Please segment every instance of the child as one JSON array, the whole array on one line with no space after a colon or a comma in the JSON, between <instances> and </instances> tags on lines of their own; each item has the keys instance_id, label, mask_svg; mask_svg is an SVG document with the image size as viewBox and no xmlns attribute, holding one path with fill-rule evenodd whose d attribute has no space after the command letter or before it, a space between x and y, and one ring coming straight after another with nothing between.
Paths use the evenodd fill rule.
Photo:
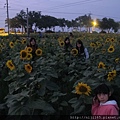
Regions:
<instances>
[{"instance_id":1,"label":"child","mask_svg":"<svg viewBox=\"0 0 120 120\"><path fill-rule=\"evenodd\" d=\"M83 58L87 59L89 58L89 54L87 48L85 48L82 41L81 40L77 40L76 44L76 48L78 51L78 56L81 57L85 57Z\"/></svg>"},{"instance_id":2,"label":"child","mask_svg":"<svg viewBox=\"0 0 120 120\"><path fill-rule=\"evenodd\" d=\"M119 115L119 108L116 101L113 99L112 98L111 93L109 88L106 84L102 84L98 86L95 90L95 97L93 98L92 111L91 110L92 114L93 115Z\"/></svg>"},{"instance_id":3,"label":"child","mask_svg":"<svg viewBox=\"0 0 120 120\"><path fill-rule=\"evenodd\" d=\"M34 53L38 47L37 42L36 44L36 39L35 38L31 38L29 44L27 44L27 47L31 47L32 49L33 54Z\"/></svg>"},{"instance_id":4,"label":"child","mask_svg":"<svg viewBox=\"0 0 120 120\"><path fill-rule=\"evenodd\" d=\"M65 52L70 52L73 47L70 42L70 38L68 37L66 37L64 41L65 44L64 49Z\"/></svg>"}]
</instances>

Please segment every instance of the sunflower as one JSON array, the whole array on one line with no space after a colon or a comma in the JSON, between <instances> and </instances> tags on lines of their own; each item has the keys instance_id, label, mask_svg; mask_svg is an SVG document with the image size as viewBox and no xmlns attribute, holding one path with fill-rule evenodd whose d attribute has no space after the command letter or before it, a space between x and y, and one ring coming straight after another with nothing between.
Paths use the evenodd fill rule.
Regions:
<instances>
[{"instance_id":1,"label":"sunflower","mask_svg":"<svg viewBox=\"0 0 120 120\"><path fill-rule=\"evenodd\" d=\"M28 53L27 58L27 60L30 60L32 58L32 54Z\"/></svg>"},{"instance_id":2,"label":"sunflower","mask_svg":"<svg viewBox=\"0 0 120 120\"><path fill-rule=\"evenodd\" d=\"M22 39L22 44L26 44L27 40L26 42L26 39Z\"/></svg>"},{"instance_id":3,"label":"sunflower","mask_svg":"<svg viewBox=\"0 0 120 120\"><path fill-rule=\"evenodd\" d=\"M114 70L109 73L110 74L114 77L116 77L116 70Z\"/></svg>"},{"instance_id":4,"label":"sunflower","mask_svg":"<svg viewBox=\"0 0 120 120\"><path fill-rule=\"evenodd\" d=\"M35 52L35 53L37 56L41 56L42 55L42 51L39 47Z\"/></svg>"},{"instance_id":5,"label":"sunflower","mask_svg":"<svg viewBox=\"0 0 120 120\"><path fill-rule=\"evenodd\" d=\"M14 43L12 42L9 43L10 48L13 48L14 47Z\"/></svg>"},{"instance_id":6,"label":"sunflower","mask_svg":"<svg viewBox=\"0 0 120 120\"><path fill-rule=\"evenodd\" d=\"M62 47L63 47L65 43L63 42L65 41L61 41L60 43L59 41L59 45Z\"/></svg>"},{"instance_id":7,"label":"sunflower","mask_svg":"<svg viewBox=\"0 0 120 120\"><path fill-rule=\"evenodd\" d=\"M110 81L114 79L112 76L108 75L107 80Z\"/></svg>"},{"instance_id":8,"label":"sunflower","mask_svg":"<svg viewBox=\"0 0 120 120\"><path fill-rule=\"evenodd\" d=\"M11 71L15 69L15 67L13 63L12 64L12 60L8 60L6 63L6 65Z\"/></svg>"},{"instance_id":9,"label":"sunflower","mask_svg":"<svg viewBox=\"0 0 120 120\"><path fill-rule=\"evenodd\" d=\"M115 76L116 78L116 70L114 70L108 73L108 78L106 79L110 81L113 80Z\"/></svg>"},{"instance_id":10,"label":"sunflower","mask_svg":"<svg viewBox=\"0 0 120 120\"><path fill-rule=\"evenodd\" d=\"M102 50L103 55L106 51L106 49L102 49Z\"/></svg>"},{"instance_id":11,"label":"sunflower","mask_svg":"<svg viewBox=\"0 0 120 120\"><path fill-rule=\"evenodd\" d=\"M115 42L115 39L113 38L110 39L111 42Z\"/></svg>"},{"instance_id":12,"label":"sunflower","mask_svg":"<svg viewBox=\"0 0 120 120\"><path fill-rule=\"evenodd\" d=\"M100 47L103 45L101 43L97 41L96 44L99 48Z\"/></svg>"},{"instance_id":13,"label":"sunflower","mask_svg":"<svg viewBox=\"0 0 120 120\"><path fill-rule=\"evenodd\" d=\"M60 36L58 39L58 42L62 42L63 40Z\"/></svg>"},{"instance_id":14,"label":"sunflower","mask_svg":"<svg viewBox=\"0 0 120 120\"><path fill-rule=\"evenodd\" d=\"M2 48L2 44L0 42L0 48Z\"/></svg>"},{"instance_id":15,"label":"sunflower","mask_svg":"<svg viewBox=\"0 0 120 120\"><path fill-rule=\"evenodd\" d=\"M110 45L109 49L108 47L108 52L111 53L112 53L116 50L115 49L113 45Z\"/></svg>"},{"instance_id":16,"label":"sunflower","mask_svg":"<svg viewBox=\"0 0 120 120\"><path fill-rule=\"evenodd\" d=\"M21 43L21 41L17 39L15 42L15 44Z\"/></svg>"},{"instance_id":17,"label":"sunflower","mask_svg":"<svg viewBox=\"0 0 120 120\"><path fill-rule=\"evenodd\" d=\"M90 47L95 48L96 46L96 44L92 42L91 44L90 42Z\"/></svg>"},{"instance_id":18,"label":"sunflower","mask_svg":"<svg viewBox=\"0 0 120 120\"><path fill-rule=\"evenodd\" d=\"M20 58L23 60L27 59L28 54L26 50L21 50L20 53Z\"/></svg>"},{"instance_id":19,"label":"sunflower","mask_svg":"<svg viewBox=\"0 0 120 120\"><path fill-rule=\"evenodd\" d=\"M75 88L76 93L75 91L75 93L80 94L78 95L84 94L89 96L90 92L91 94L91 89L89 85L88 87L88 85L81 82L80 84L79 82Z\"/></svg>"},{"instance_id":20,"label":"sunflower","mask_svg":"<svg viewBox=\"0 0 120 120\"><path fill-rule=\"evenodd\" d=\"M105 42L106 43L110 42L110 38L107 38Z\"/></svg>"},{"instance_id":21,"label":"sunflower","mask_svg":"<svg viewBox=\"0 0 120 120\"><path fill-rule=\"evenodd\" d=\"M3 49L7 48L6 47L5 43L3 43L2 46Z\"/></svg>"},{"instance_id":22,"label":"sunflower","mask_svg":"<svg viewBox=\"0 0 120 120\"><path fill-rule=\"evenodd\" d=\"M117 64L120 60L120 58L116 58L115 61Z\"/></svg>"},{"instance_id":23,"label":"sunflower","mask_svg":"<svg viewBox=\"0 0 120 120\"><path fill-rule=\"evenodd\" d=\"M32 48L31 47L27 47L26 50L27 52L31 53L32 52Z\"/></svg>"},{"instance_id":24,"label":"sunflower","mask_svg":"<svg viewBox=\"0 0 120 120\"><path fill-rule=\"evenodd\" d=\"M71 50L71 54L75 56L78 54L78 50L75 48Z\"/></svg>"},{"instance_id":25,"label":"sunflower","mask_svg":"<svg viewBox=\"0 0 120 120\"><path fill-rule=\"evenodd\" d=\"M32 69L32 66L30 64L26 64L25 66L25 70L29 73L31 73Z\"/></svg>"},{"instance_id":26,"label":"sunflower","mask_svg":"<svg viewBox=\"0 0 120 120\"><path fill-rule=\"evenodd\" d=\"M99 62L98 67L98 68L102 68L105 69L105 64L103 62Z\"/></svg>"}]
</instances>

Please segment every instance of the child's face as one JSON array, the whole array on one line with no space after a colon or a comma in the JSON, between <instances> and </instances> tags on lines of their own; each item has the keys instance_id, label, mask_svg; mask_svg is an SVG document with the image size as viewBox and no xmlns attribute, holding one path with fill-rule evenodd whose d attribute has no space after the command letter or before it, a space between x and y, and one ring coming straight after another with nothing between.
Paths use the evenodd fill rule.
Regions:
<instances>
[{"instance_id":1,"label":"child's face","mask_svg":"<svg viewBox=\"0 0 120 120\"><path fill-rule=\"evenodd\" d=\"M35 45L35 41L33 39L31 42L31 45Z\"/></svg>"},{"instance_id":2,"label":"child's face","mask_svg":"<svg viewBox=\"0 0 120 120\"><path fill-rule=\"evenodd\" d=\"M109 96L110 95L106 94L100 93L101 94L97 94L97 97L100 102L104 103L108 100Z\"/></svg>"},{"instance_id":3,"label":"child's face","mask_svg":"<svg viewBox=\"0 0 120 120\"><path fill-rule=\"evenodd\" d=\"M77 43L77 47L79 47L80 49L81 45L82 44Z\"/></svg>"},{"instance_id":4,"label":"child's face","mask_svg":"<svg viewBox=\"0 0 120 120\"><path fill-rule=\"evenodd\" d=\"M66 40L67 45L69 42L69 40Z\"/></svg>"}]
</instances>

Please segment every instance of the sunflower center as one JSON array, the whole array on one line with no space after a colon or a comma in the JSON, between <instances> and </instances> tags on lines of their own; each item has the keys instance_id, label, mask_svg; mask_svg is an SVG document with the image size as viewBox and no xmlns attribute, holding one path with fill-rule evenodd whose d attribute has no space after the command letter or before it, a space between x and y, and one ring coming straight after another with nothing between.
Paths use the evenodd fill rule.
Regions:
<instances>
[{"instance_id":1,"label":"sunflower center","mask_svg":"<svg viewBox=\"0 0 120 120\"><path fill-rule=\"evenodd\" d=\"M76 52L77 51L73 50L73 54L76 54Z\"/></svg>"},{"instance_id":2,"label":"sunflower center","mask_svg":"<svg viewBox=\"0 0 120 120\"><path fill-rule=\"evenodd\" d=\"M37 54L41 54L41 51L37 51Z\"/></svg>"},{"instance_id":3,"label":"sunflower center","mask_svg":"<svg viewBox=\"0 0 120 120\"><path fill-rule=\"evenodd\" d=\"M113 48L111 48L108 50L113 51Z\"/></svg>"},{"instance_id":4,"label":"sunflower center","mask_svg":"<svg viewBox=\"0 0 120 120\"><path fill-rule=\"evenodd\" d=\"M13 64L11 63L9 63L10 67L13 67Z\"/></svg>"},{"instance_id":5,"label":"sunflower center","mask_svg":"<svg viewBox=\"0 0 120 120\"><path fill-rule=\"evenodd\" d=\"M26 52L22 52L22 56L23 58L26 57L27 53L26 55Z\"/></svg>"},{"instance_id":6,"label":"sunflower center","mask_svg":"<svg viewBox=\"0 0 120 120\"><path fill-rule=\"evenodd\" d=\"M29 66L26 67L30 70L32 68Z\"/></svg>"},{"instance_id":7,"label":"sunflower center","mask_svg":"<svg viewBox=\"0 0 120 120\"><path fill-rule=\"evenodd\" d=\"M83 86L82 86L79 88L80 92L87 92L87 88Z\"/></svg>"},{"instance_id":8,"label":"sunflower center","mask_svg":"<svg viewBox=\"0 0 120 120\"><path fill-rule=\"evenodd\" d=\"M32 56L28 55L28 59L29 58Z\"/></svg>"},{"instance_id":9,"label":"sunflower center","mask_svg":"<svg viewBox=\"0 0 120 120\"><path fill-rule=\"evenodd\" d=\"M11 46L13 46L13 43L11 43Z\"/></svg>"}]
</instances>

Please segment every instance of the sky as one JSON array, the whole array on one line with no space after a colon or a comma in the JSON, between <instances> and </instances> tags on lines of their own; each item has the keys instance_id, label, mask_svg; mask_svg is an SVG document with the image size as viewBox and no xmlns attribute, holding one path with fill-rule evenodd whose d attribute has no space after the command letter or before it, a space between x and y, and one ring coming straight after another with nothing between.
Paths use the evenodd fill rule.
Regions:
<instances>
[{"instance_id":1,"label":"sky","mask_svg":"<svg viewBox=\"0 0 120 120\"><path fill-rule=\"evenodd\" d=\"M27 7L28 9L28 11L37 11L35 12L41 11L41 14L44 15L49 15L58 18L64 18L67 20L71 20L76 18L80 16L91 14L92 19L101 19L105 17L114 19L116 22L119 21L120 21L120 0L8 0L9 9L9 18L11 18L15 17L18 12L19 14L21 10L27 11ZM7 0L0 0L0 28L5 28L5 20L7 17L7 11L6 2Z\"/></svg>"}]
</instances>

